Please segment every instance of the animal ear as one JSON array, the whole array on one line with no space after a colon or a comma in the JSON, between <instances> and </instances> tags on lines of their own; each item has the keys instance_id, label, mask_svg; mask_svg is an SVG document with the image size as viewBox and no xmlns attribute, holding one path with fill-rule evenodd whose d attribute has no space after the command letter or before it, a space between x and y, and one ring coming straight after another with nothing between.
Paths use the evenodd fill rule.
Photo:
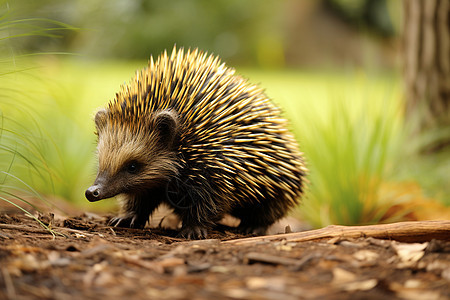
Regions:
<instances>
[{"instance_id":1,"label":"animal ear","mask_svg":"<svg viewBox=\"0 0 450 300\"><path fill-rule=\"evenodd\" d=\"M178 116L176 112L172 110L162 110L156 114L155 118L156 128L159 134L160 139L166 144L170 146L172 145L174 141L178 131Z\"/></svg>"},{"instance_id":2,"label":"animal ear","mask_svg":"<svg viewBox=\"0 0 450 300\"><path fill-rule=\"evenodd\" d=\"M102 109L98 111L95 116L95 122L97 133L98 134L105 126L106 128L107 118L107 114L105 109Z\"/></svg>"}]
</instances>

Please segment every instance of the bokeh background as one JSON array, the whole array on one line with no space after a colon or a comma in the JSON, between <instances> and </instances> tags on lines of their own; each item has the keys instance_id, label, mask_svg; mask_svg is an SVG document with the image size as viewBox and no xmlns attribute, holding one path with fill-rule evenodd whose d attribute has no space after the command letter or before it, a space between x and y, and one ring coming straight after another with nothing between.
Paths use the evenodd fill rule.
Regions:
<instances>
[{"instance_id":1,"label":"bokeh background","mask_svg":"<svg viewBox=\"0 0 450 300\"><path fill-rule=\"evenodd\" d=\"M16 0L8 3L10 13L16 18L43 18L64 23L78 29L65 32L54 30L45 34L12 41L16 52L18 47L30 51L64 51L78 54L90 59L147 60L150 54L157 55L166 49L172 49L174 45L201 49L217 55L232 65L265 68L328 67L332 66L345 67L351 66L391 68L398 64L399 35L401 28L401 2L360 0L355 1L335 0L297 1L293 0L245 1L206 0L170 1L135 0L131 1L58 1L52 0L32 1ZM36 19L31 26L49 27ZM59 35L58 39L50 38L47 34Z\"/></svg>"},{"instance_id":2,"label":"bokeh background","mask_svg":"<svg viewBox=\"0 0 450 300\"><path fill-rule=\"evenodd\" d=\"M423 110L407 114L408 100L405 93L404 1L364 0L268 0L264 1L248 0L121 1L53 0L28 1L24 0L4 1L0 4L0 201L7 207L19 206L26 210L57 208L67 212L72 208L106 211L114 210L115 202L108 200L92 204L84 199L84 190L92 183L96 173L95 142L93 116L96 110L113 98L121 85L127 83L136 71L144 67L150 56L156 57L165 50L171 52L173 47L198 48L218 56L240 74L265 88L266 92L283 110L306 158L310 183L302 204L292 215L316 227L332 224L364 224L405 220L450 218L450 189L448 183L450 165L448 144L449 130L445 125L422 127Z\"/></svg>"}]
</instances>

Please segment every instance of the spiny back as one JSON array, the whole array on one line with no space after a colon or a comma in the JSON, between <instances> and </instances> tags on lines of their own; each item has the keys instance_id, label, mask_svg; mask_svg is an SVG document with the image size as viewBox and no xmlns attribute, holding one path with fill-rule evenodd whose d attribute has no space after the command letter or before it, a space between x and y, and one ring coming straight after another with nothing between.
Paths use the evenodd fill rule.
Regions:
<instances>
[{"instance_id":1,"label":"spiny back","mask_svg":"<svg viewBox=\"0 0 450 300\"><path fill-rule=\"evenodd\" d=\"M279 111L272 106L259 87L249 84L239 76L234 75L234 69L228 68L216 57L210 56L196 49L185 53L183 48L177 51L174 49L170 57L164 52L155 63L152 56L149 62L149 66L136 74L135 78L127 85L122 86L120 92L116 94L115 100L109 103L109 109L116 120L126 121L130 126L136 126L151 113L160 110L171 108L176 110L184 120L192 124L197 124L209 120L213 123L220 120L220 125L228 121L222 116L232 116L232 112L245 109L252 101L254 105L269 105L276 115ZM247 118L252 117L248 115L243 117Z\"/></svg>"},{"instance_id":2,"label":"spiny back","mask_svg":"<svg viewBox=\"0 0 450 300\"><path fill-rule=\"evenodd\" d=\"M306 171L296 142L286 128L286 121L280 115L279 109L271 103L261 88L234 74L234 70L222 64L219 59L197 50L174 50L169 57L165 51L155 62L151 57L148 67L137 73L135 78L118 93L114 101L110 102L108 110L112 126L125 126L133 132L143 131L149 117L156 112L167 109L174 110L178 115L180 123L178 149L181 165L188 167L187 176L196 180L217 180L217 193L225 195L232 201L245 197L255 201L262 197L283 195L291 205L295 204L302 191L303 182L302 178Z\"/></svg>"}]
</instances>

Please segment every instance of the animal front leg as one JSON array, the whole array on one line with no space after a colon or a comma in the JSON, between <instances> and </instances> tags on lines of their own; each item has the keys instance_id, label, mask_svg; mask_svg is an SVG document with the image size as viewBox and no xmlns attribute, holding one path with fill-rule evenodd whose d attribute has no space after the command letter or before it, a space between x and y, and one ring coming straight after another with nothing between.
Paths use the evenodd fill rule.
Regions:
<instances>
[{"instance_id":1,"label":"animal front leg","mask_svg":"<svg viewBox=\"0 0 450 300\"><path fill-rule=\"evenodd\" d=\"M207 237L208 231L216 222L222 218L224 212L222 206L217 204L217 200L209 187L209 182L206 180L199 182L194 182L187 177L180 176L174 178L167 184L165 201L173 210L175 214L179 216L182 221L182 228L178 236L189 239L202 239Z\"/></svg>"},{"instance_id":2,"label":"animal front leg","mask_svg":"<svg viewBox=\"0 0 450 300\"><path fill-rule=\"evenodd\" d=\"M154 192L152 193L147 193L140 195L126 195L124 199L122 199L122 212L119 216L112 218L109 222L110 226L118 227L133 228L138 228L142 229L145 225L149 219L149 217L153 212L160 204L162 200L158 192Z\"/></svg>"},{"instance_id":3,"label":"animal front leg","mask_svg":"<svg viewBox=\"0 0 450 300\"><path fill-rule=\"evenodd\" d=\"M221 219L223 215L223 211L214 210L210 210L211 206L204 203L205 202L191 200L191 206L182 208L177 207L173 207L175 213L181 217L182 221L182 227L179 236L184 238L191 239L202 239L207 238L208 231L217 221Z\"/></svg>"},{"instance_id":4,"label":"animal front leg","mask_svg":"<svg viewBox=\"0 0 450 300\"><path fill-rule=\"evenodd\" d=\"M179 234L180 237L188 239L203 239L207 238L208 232L208 227L200 225L196 225L191 224L187 225L183 225L181 230Z\"/></svg>"}]
</instances>

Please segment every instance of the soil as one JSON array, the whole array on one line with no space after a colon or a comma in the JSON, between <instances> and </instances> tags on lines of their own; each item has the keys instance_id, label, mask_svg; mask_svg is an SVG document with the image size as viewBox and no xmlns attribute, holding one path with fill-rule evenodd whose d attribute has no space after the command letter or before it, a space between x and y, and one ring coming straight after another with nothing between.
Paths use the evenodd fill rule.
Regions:
<instances>
[{"instance_id":1,"label":"soil","mask_svg":"<svg viewBox=\"0 0 450 300\"><path fill-rule=\"evenodd\" d=\"M407 244L395 241L370 238L348 239L333 239L304 242L289 242L283 239L283 235L276 241L262 241L246 244L234 244L227 241L245 237L224 226L210 233L208 240L189 241L176 237L177 231L158 228L132 229L113 228L106 226L109 216L86 214L77 217L54 219L50 213L39 218L54 230L54 236L31 218L17 213L9 214L0 214L0 299L122 299L126 298L140 299L355 299L450 299L450 241L432 240L428 242Z\"/></svg>"}]
</instances>

